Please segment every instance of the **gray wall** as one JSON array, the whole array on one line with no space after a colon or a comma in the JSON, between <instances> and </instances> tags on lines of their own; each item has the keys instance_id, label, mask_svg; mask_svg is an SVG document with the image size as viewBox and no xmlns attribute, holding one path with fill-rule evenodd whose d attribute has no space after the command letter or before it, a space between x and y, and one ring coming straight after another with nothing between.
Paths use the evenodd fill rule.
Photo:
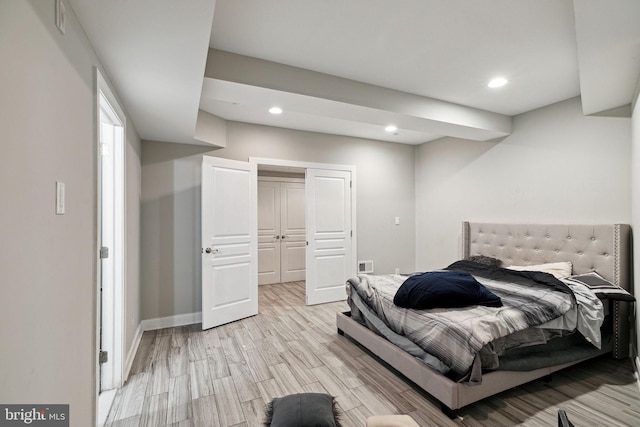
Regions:
<instances>
[{"instance_id":1,"label":"gray wall","mask_svg":"<svg viewBox=\"0 0 640 427\"><path fill-rule=\"evenodd\" d=\"M640 80L639 80L634 98L635 106L632 116L632 153L631 157L632 173L631 189L632 217L632 226L635 230L634 247L634 265L635 278L640 277L640 233L637 231L640 230L640 106L638 102L640 99L638 92L640 89ZM636 369L640 370L640 359L637 359L638 355L638 343L640 343L640 317L638 314L638 306L640 299L640 294L638 281L636 281L634 293L638 301L635 303L636 321L636 330L635 355L637 364Z\"/></svg>"},{"instance_id":2,"label":"gray wall","mask_svg":"<svg viewBox=\"0 0 640 427\"><path fill-rule=\"evenodd\" d=\"M513 134L500 142L479 142L449 138L438 140L418 146L416 158L416 268L422 270L444 266L460 257L461 221L466 220L481 222L593 223L631 223L631 161L631 126L629 118L586 117L582 114L579 97L516 116L513 123Z\"/></svg>"},{"instance_id":3,"label":"gray wall","mask_svg":"<svg viewBox=\"0 0 640 427\"><path fill-rule=\"evenodd\" d=\"M245 161L250 157L258 157L321 163L356 165L357 184L358 260L374 259L376 273L392 273L396 267L403 271L413 271L415 258L414 151L413 146L231 122L226 126L227 148L216 150L202 147L143 141L142 170L142 245L145 249L142 253L142 318L145 319L200 312L200 165L203 154ZM395 216L400 216L400 225L394 226Z\"/></svg>"},{"instance_id":4,"label":"gray wall","mask_svg":"<svg viewBox=\"0 0 640 427\"><path fill-rule=\"evenodd\" d=\"M71 412L71 426L84 427L94 425L96 390L96 247L96 148L94 68L98 61L68 3L65 37L54 26L54 1L0 1L0 55L3 59L0 82L0 124L3 152L0 158L0 193L3 197L0 213L0 235L2 239L0 262L0 403L69 403ZM127 165L128 181L127 200L130 210L127 216L127 231L132 238L127 240L127 295L132 305L127 307L127 336L130 341L139 321L139 240L140 143L133 128L128 129ZM55 215L55 180L66 183L66 215Z\"/></svg>"}]
</instances>

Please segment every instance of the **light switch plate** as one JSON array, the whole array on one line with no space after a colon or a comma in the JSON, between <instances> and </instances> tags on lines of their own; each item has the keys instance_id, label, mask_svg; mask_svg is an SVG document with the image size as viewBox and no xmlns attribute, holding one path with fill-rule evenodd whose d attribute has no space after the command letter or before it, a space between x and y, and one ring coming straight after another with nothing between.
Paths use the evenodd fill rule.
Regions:
<instances>
[{"instance_id":1,"label":"light switch plate","mask_svg":"<svg viewBox=\"0 0 640 427\"><path fill-rule=\"evenodd\" d=\"M58 181L56 181L56 215L65 215L65 183Z\"/></svg>"}]
</instances>

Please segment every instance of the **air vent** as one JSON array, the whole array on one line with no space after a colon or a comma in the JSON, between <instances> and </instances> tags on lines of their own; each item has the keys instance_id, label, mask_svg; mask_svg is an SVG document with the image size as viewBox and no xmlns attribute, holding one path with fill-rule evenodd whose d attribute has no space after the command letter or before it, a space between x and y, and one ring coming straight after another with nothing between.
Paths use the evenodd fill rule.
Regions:
<instances>
[{"instance_id":1,"label":"air vent","mask_svg":"<svg viewBox=\"0 0 640 427\"><path fill-rule=\"evenodd\" d=\"M366 274L371 273L374 271L373 260L368 260L364 261L359 261L358 264L358 273Z\"/></svg>"}]
</instances>

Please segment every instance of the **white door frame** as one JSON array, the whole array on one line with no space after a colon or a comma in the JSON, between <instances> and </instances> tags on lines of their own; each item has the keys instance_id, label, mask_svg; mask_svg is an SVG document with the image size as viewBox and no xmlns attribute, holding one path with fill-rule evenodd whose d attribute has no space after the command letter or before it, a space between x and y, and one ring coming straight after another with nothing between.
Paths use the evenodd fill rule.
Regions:
<instances>
[{"instance_id":1,"label":"white door frame","mask_svg":"<svg viewBox=\"0 0 640 427\"><path fill-rule=\"evenodd\" d=\"M122 386L124 373L124 329L125 297L124 288L126 265L126 199L125 195L126 179L125 149L126 145L126 117L110 87L97 68L95 68L96 84L96 139L95 144L97 173L96 177L97 199L96 213L97 217L96 278L97 282L96 321L96 373L97 425L104 423L117 389ZM113 287L109 307L105 309L108 319L101 332L102 313L101 300L102 263L100 256L100 249L102 245L101 234L102 191L100 173L101 153L100 149L101 131L100 119L102 104L105 100L108 105L115 120L119 122L119 134L116 142L118 146L113 153L118 156L114 179L116 205L114 209L116 218L115 247L110 248L109 255L115 259ZM105 392L101 389L101 368L98 357L101 349L101 333L109 334L111 345L108 357L111 363L109 376L111 381L112 390ZM103 95L104 101L100 100Z\"/></svg>"},{"instance_id":2,"label":"white door frame","mask_svg":"<svg viewBox=\"0 0 640 427\"><path fill-rule=\"evenodd\" d=\"M250 157L248 162L256 164L256 170L260 166L272 166L296 169L318 169L348 171L351 172L352 187L351 196L351 221L353 232L353 236L351 240L352 265L351 267L352 271L351 275L354 276L357 274L357 243L357 228L356 191L357 187L356 182L356 165L351 165L329 164L299 161L254 157Z\"/></svg>"}]
</instances>

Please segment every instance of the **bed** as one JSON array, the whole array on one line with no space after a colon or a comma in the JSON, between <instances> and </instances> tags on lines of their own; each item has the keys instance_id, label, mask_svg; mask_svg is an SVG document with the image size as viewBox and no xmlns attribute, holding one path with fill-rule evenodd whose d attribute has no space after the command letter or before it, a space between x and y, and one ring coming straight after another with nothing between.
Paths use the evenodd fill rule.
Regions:
<instances>
[{"instance_id":1,"label":"bed","mask_svg":"<svg viewBox=\"0 0 640 427\"><path fill-rule=\"evenodd\" d=\"M602 327L603 333L601 349L596 351L575 353L564 351L549 354L564 354L563 360L555 359L539 367L514 370L500 369L482 370L481 377L472 381L468 378L453 377L440 371L426 360L400 348L395 340L378 330L374 332L365 325L377 329L369 320L363 321L362 314L353 300L354 289L348 289L349 301L352 311L337 314L337 328L339 333L347 336L363 346L440 402L444 411L449 412L503 391L536 379L548 376L554 372L608 352L618 359L629 357L630 348L630 302L603 298L607 318ZM630 292L630 243L631 233L630 226L625 224L589 225L501 224L463 222L461 260L480 255L501 260L504 267L533 265L570 261L573 275L596 271L605 279ZM527 352L515 348L515 353L525 362Z\"/></svg>"}]
</instances>

